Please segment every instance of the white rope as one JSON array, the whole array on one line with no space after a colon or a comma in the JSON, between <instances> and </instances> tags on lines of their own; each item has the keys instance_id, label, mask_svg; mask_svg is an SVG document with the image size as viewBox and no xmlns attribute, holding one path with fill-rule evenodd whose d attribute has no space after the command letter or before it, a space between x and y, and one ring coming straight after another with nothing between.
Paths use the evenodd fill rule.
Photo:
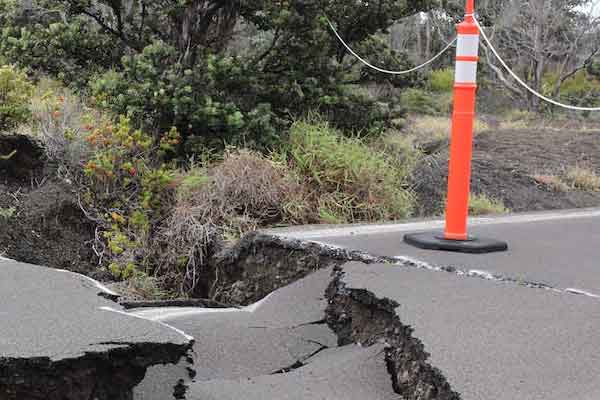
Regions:
<instances>
[{"instance_id":1,"label":"white rope","mask_svg":"<svg viewBox=\"0 0 600 400\"><path fill-rule=\"evenodd\" d=\"M480 31L482 36L492 52L501 64L512 77L520 84L531 93L541 99L554 105L564 108L572 110L581 111L600 111L600 107L581 107L564 104L550 98L549 98L538 92L529 86L515 73L510 69L506 62L502 59L497 50L496 50L480 24L478 20L474 18L476 24Z\"/></svg>"},{"instance_id":2,"label":"white rope","mask_svg":"<svg viewBox=\"0 0 600 400\"><path fill-rule=\"evenodd\" d=\"M349 52L361 62L368 67L380 72L392 75L403 75L411 73L416 71L430 64L436 60L440 57L453 45L457 38L454 38L442 51L426 62L418 66L408 70L402 71L392 71L377 67L373 65L361 57L356 53L352 49L342 38L337 31L331 22L327 18L327 21L332 30L339 40Z\"/></svg>"}]
</instances>

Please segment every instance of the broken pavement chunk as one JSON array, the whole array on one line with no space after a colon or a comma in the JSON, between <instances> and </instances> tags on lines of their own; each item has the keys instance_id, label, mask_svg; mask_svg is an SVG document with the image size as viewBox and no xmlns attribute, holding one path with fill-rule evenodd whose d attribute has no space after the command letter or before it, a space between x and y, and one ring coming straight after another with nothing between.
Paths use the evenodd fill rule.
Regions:
<instances>
[{"instance_id":1,"label":"broken pavement chunk","mask_svg":"<svg viewBox=\"0 0 600 400\"><path fill-rule=\"evenodd\" d=\"M193 339L166 325L123 314L117 304L97 295L102 289L89 279L77 274L3 260L0 263L0 321L0 399L5 400L128 400L132 399L132 388L142 380L148 367L152 365L177 362L190 349Z\"/></svg>"},{"instance_id":2,"label":"broken pavement chunk","mask_svg":"<svg viewBox=\"0 0 600 400\"><path fill-rule=\"evenodd\" d=\"M497 400L531 399L550 400L600 398L600 344L597 333L600 328L600 310L597 299L522 286L515 283L491 281L408 267L378 264L348 263L327 291L331 304L328 310L328 321L341 339L369 344L380 341L387 343L386 358L395 389L407 399L453 399L454 391L464 400L492 399Z\"/></svg>"}]
</instances>

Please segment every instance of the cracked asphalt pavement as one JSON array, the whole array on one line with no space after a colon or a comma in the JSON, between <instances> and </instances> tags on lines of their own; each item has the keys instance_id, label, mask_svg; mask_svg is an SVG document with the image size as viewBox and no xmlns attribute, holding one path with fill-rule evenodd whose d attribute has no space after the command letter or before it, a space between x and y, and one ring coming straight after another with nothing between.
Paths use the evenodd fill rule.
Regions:
<instances>
[{"instance_id":1,"label":"cracked asphalt pavement","mask_svg":"<svg viewBox=\"0 0 600 400\"><path fill-rule=\"evenodd\" d=\"M205 382L216 379L244 379L271 374L304 361L321 349L335 347L338 339L323 321L326 306L325 291L331 279L331 269L324 269L273 293L255 306L244 309L216 310L205 310L194 308L175 308L168 310L141 310L136 312L141 316L162 321L183 330L197 339L193 347L193 367L195 373L193 385L189 376L184 376L187 385L203 386ZM154 367L151 376L144 380L135 391L135 398L141 400L162 399L181 377L181 367Z\"/></svg>"},{"instance_id":2,"label":"cracked asphalt pavement","mask_svg":"<svg viewBox=\"0 0 600 400\"><path fill-rule=\"evenodd\" d=\"M123 312L117 304L99 295L110 296L97 282L77 274L1 259L0 267L0 400L29 400L45 392L44 399L72 399L90 396L100 399L126 399L127 394L142 378L148 366L175 361L185 354L191 345L192 338L166 325L132 316Z\"/></svg>"},{"instance_id":3,"label":"cracked asphalt pavement","mask_svg":"<svg viewBox=\"0 0 600 400\"><path fill-rule=\"evenodd\" d=\"M492 238L508 242L510 251L490 254L468 254L422 250L403 243L403 236L407 233L432 230L441 232L441 224L437 221L410 224L382 226L381 233L367 226L346 227L337 229L285 232L280 234L290 237L364 251L374 255L394 257L409 257L428 263L433 266L450 267L465 271L474 270L511 278L520 281L527 281L544 284L561 290L572 289L594 295L600 296L600 216L600 210L583 211L579 210L503 217L474 219L469 231L470 235Z\"/></svg>"},{"instance_id":4,"label":"cracked asphalt pavement","mask_svg":"<svg viewBox=\"0 0 600 400\"><path fill-rule=\"evenodd\" d=\"M572 212L546 213L473 220L471 233L508 241L509 252L483 255L472 255L420 250L402 243L404 233L440 228L440 221L418 222L399 225L336 227L278 231L277 235L393 258L387 263L349 262L336 269L327 266L290 285L277 290L259 302L241 309L209 309L176 307L127 310L128 315L104 311L116 304L96 295L99 289L93 281L72 274L42 271L44 282L37 281L38 268L0 260L1 316L10 315L10 327L0 327L0 356L68 355L75 358L89 348L99 351L131 340L185 343L189 336L196 338L187 357L161 365L149 365L143 380L133 389L133 400L154 400L174 398L193 400L227 399L390 400L488 400L594 400L600 397L600 247L600 210L583 210ZM33 300L20 304L22 298L35 298L40 291L49 293L40 302ZM24 290L15 287L15 280L30 280ZM72 317L64 312L79 307L89 314L75 310ZM91 315L93 332L88 332L87 320ZM20 329L29 333L19 336Z\"/></svg>"}]
</instances>

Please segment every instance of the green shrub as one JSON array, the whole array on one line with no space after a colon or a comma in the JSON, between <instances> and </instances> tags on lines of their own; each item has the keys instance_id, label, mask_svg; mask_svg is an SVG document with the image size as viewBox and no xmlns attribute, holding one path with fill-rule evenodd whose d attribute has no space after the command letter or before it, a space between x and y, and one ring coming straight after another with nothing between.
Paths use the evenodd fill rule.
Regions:
<instances>
[{"instance_id":1,"label":"green shrub","mask_svg":"<svg viewBox=\"0 0 600 400\"><path fill-rule=\"evenodd\" d=\"M269 147L277 143L282 122L272 112L270 104L257 101L252 104L243 101L245 97L255 97L252 92L254 83L250 81L243 61L235 57L208 55L191 68L185 70L180 64L170 63L177 51L173 47L157 42L145 48L142 53L125 59L122 71L110 71L98 77L91 85L97 106L130 117L134 125L153 130L157 129L160 134L175 126L181 134L184 141L184 147L179 149L192 154L202 153L207 148L216 148L222 150L228 145L261 148Z\"/></svg>"},{"instance_id":2,"label":"green shrub","mask_svg":"<svg viewBox=\"0 0 600 400\"><path fill-rule=\"evenodd\" d=\"M431 115L435 115L439 113L439 109L434 96L430 93L418 88L411 88L404 91L401 95L401 104L405 107L407 111L411 113Z\"/></svg>"},{"instance_id":3,"label":"green shrub","mask_svg":"<svg viewBox=\"0 0 600 400\"><path fill-rule=\"evenodd\" d=\"M362 90L353 89L350 90L346 89L343 94L335 95L322 96L318 111L323 115L337 128L349 134L359 134L363 136L376 136L382 134L385 130L390 118L390 112L384 104L377 102Z\"/></svg>"},{"instance_id":4,"label":"green shrub","mask_svg":"<svg viewBox=\"0 0 600 400\"><path fill-rule=\"evenodd\" d=\"M284 151L285 156L292 167L299 175L305 178L307 183L315 191L320 217L325 222L343 222L374 221L408 217L412 211L413 197L406 187L407 177L410 170L401 166L391 157L385 153L371 148L359 139L343 137L326 123L314 120L310 121L305 120L294 123L290 132L289 142Z\"/></svg>"},{"instance_id":5,"label":"green shrub","mask_svg":"<svg viewBox=\"0 0 600 400\"><path fill-rule=\"evenodd\" d=\"M174 171L168 166L161 163L159 154L178 144L177 130L172 130L164 135L160 143L156 143L151 136L140 130L132 129L130 119L123 117L115 124L110 120L92 121L88 127L89 131L86 139L92 151L92 156L84 166L85 181L82 190L88 212L99 225L103 232L107 261L111 263L110 270L117 278L127 279L138 269L143 272L148 266L148 258L151 237L155 228L169 213L173 204L175 181Z\"/></svg>"},{"instance_id":6,"label":"green shrub","mask_svg":"<svg viewBox=\"0 0 600 400\"><path fill-rule=\"evenodd\" d=\"M450 68L443 69L432 71L429 82L429 86L432 91L436 92L440 92L447 93L453 91L454 79L454 69Z\"/></svg>"},{"instance_id":7,"label":"green shrub","mask_svg":"<svg viewBox=\"0 0 600 400\"><path fill-rule=\"evenodd\" d=\"M587 70L581 70L565 81L561 84L559 96L562 101L583 106L594 106L600 97L600 81L593 75L588 74ZM558 74L554 73L549 73L544 76L543 83L544 94L551 95L558 78Z\"/></svg>"},{"instance_id":8,"label":"green shrub","mask_svg":"<svg viewBox=\"0 0 600 400\"><path fill-rule=\"evenodd\" d=\"M29 104L33 91L34 87L28 80L26 75L22 72L10 66L4 66L0 68L0 131L14 128L18 125L27 122L31 115Z\"/></svg>"}]
</instances>

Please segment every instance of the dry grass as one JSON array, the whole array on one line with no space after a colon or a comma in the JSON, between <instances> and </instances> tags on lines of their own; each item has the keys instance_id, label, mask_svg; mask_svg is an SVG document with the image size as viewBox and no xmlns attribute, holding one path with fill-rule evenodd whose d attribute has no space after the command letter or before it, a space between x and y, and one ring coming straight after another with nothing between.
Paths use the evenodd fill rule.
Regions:
<instances>
[{"instance_id":1,"label":"dry grass","mask_svg":"<svg viewBox=\"0 0 600 400\"><path fill-rule=\"evenodd\" d=\"M568 169L565 175L565 181L573 187L574 189L586 191L600 191L600 178L595 172L590 169L581 167L580 166L576 166Z\"/></svg>"},{"instance_id":2,"label":"dry grass","mask_svg":"<svg viewBox=\"0 0 600 400\"><path fill-rule=\"evenodd\" d=\"M227 154L223 162L211 171L214 194L223 209L253 221L258 225L266 225L288 219L286 211L283 206L290 199L295 199L302 196L304 190L284 164L276 163L257 153L245 150ZM300 215L288 217L303 219Z\"/></svg>"},{"instance_id":3,"label":"dry grass","mask_svg":"<svg viewBox=\"0 0 600 400\"><path fill-rule=\"evenodd\" d=\"M211 255L222 247L223 242L239 238L243 233L284 221L295 223L301 223L308 219L309 210L302 196L307 196L303 186L298 183L284 166L276 163L257 153L245 150L228 152L222 162L208 169L195 168L187 172L180 179L177 203L171 215L159 230L156 240L156 249L159 262L155 275L163 277L170 282L169 287L178 287L182 295L193 293L201 282L211 281L218 282L218 276L207 276L206 264ZM211 292L213 288L204 288ZM218 275L219 271L213 271Z\"/></svg>"},{"instance_id":4,"label":"dry grass","mask_svg":"<svg viewBox=\"0 0 600 400\"><path fill-rule=\"evenodd\" d=\"M411 118L404 133L415 137L418 142L423 143L446 139L450 137L452 123L450 117L428 116L419 116ZM476 119L474 125L474 134L477 135L479 133L489 129L488 123L480 119Z\"/></svg>"},{"instance_id":5,"label":"dry grass","mask_svg":"<svg viewBox=\"0 0 600 400\"><path fill-rule=\"evenodd\" d=\"M521 110L517 109L512 111L501 117L500 126L501 129L510 129L514 130L523 129L527 129L532 127L532 125L536 125L540 123L539 116L534 113L525 110Z\"/></svg>"},{"instance_id":6,"label":"dry grass","mask_svg":"<svg viewBox=\"0 0 600 400\"><path fill-rule=\"evenodd\" d=\"M164 225L157 233L156 239L158 254L158 266L154 275L164 277L171 282L171 286L178 287L180 294L188 294L194 292L203 275L203 270L209 257L217 250L220 238L217 227L214 222L207 218L207 210L194 206L186 201L178 204Z\"/></svg>"},{"instance_id":7,"label":"dry grass","mask_svg":"<svg viewBox=\"0 0 600 400\"><path fill-rule=\"evenodd\" d=\"M396 131L392 131L383 136L380 141L382 150L386 153L394 157L399 165L402 165L409 170L413 170L417 162L423 155L422 153L416 137L412 135L400 133Z\"/></svg>"},{"instance_id":8,"label":"dry grass","mask_svg":"<svg viewBox=\"0 0 600 400\"><path fill-rule=\"evenodd\" d=\"M50 80L44 79L38 83L31 101L31 108L33 116L31 126L24 128L31 130L32 134L44 143L48 156L66 166L79 166L83 160L88 158L90 149L85 140L86 130L85 132L86 119L93 112L85 106L81 99L67 89Z\"/></svg>"}]
</instances>

